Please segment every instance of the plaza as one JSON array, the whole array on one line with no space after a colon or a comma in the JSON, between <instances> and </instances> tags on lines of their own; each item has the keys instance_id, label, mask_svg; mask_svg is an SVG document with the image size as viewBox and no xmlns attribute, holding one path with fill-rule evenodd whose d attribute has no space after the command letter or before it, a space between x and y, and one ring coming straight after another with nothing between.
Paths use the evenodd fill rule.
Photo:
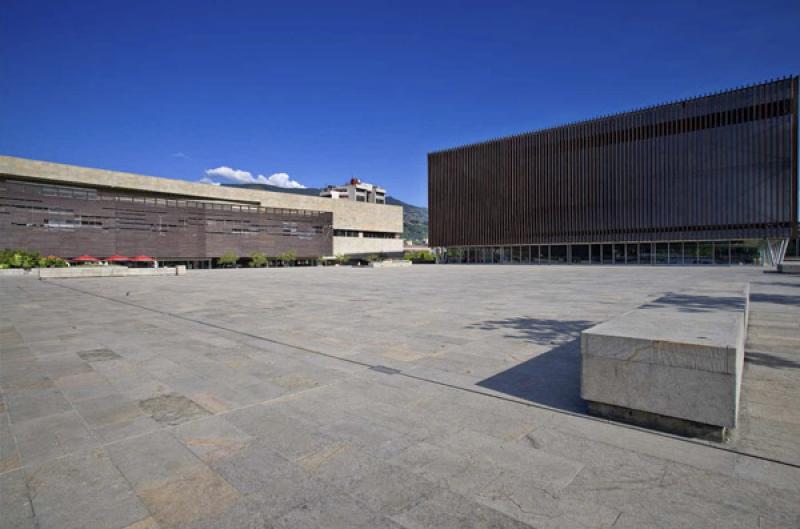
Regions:
<instances>
[{"instance_id":1,"label":"plaza","mask_svg":"<svg viewBox=\"0 0 800 529\"><path fill-rule=\"evenodd\" d=\"M753 266L495 266L475 264L376 269L355 267L192 271L182 276L46 280L0 277L0 386L3 412L0 427L0 528L250 528L675 527L797 527L800 523L800 352L800 276L766 273ZM726 289L749 286L752 292L739 424L726 443L695 440L591 417L580 395L580 332L650 302L669 300L692 312L708 308L680 294L696 288Z\"/></svg>"}]
</instances>

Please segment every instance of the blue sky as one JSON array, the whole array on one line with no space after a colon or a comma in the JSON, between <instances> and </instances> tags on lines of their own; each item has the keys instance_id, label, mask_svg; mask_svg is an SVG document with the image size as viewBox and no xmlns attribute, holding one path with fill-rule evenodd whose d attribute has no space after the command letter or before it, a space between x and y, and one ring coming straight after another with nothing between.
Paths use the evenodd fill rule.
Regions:
<instances>
[{"instance_id":1,"label":"blue sky","mask_svg":"<svg viewBox=\"0 0 800 529\"><path fill-rule=\"evenodd\" d=\"M353 176L384 185L394 197L426 206L427 152L704 93L800 72L797 38L800 21L800 2L554 2L547 5L534 2L304 2L100 1L0 1L0 153L4 154L198 181L209 168L228 167L242 178L269 178L311 186L338 183Z\"/></svg>"}]
</instances>

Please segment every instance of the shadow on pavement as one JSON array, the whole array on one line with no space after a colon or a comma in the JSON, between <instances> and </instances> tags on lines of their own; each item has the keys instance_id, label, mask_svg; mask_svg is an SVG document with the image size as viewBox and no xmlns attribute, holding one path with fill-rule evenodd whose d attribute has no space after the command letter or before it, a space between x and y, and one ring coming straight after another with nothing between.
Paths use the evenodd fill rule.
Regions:
<instances>
[{"instance_id":1,"label":"shadow on pavement","mask_svg":"<svg viewBox=\"0 0 800 529\"><path fill-rule=\"evenodd\" d=\"M594 322L583 320L556 320L529 318L522 317L483 322L469 327L488 330L509 329L517 332L505 336L515 339L525 340L538 345L553 345L553 348L511 368L478 382L478 386L515 397L555 408L586 414L586 404L580 396L580 332L592 326Z\"/></svg>"},{"instance_id":2,"label":"shadow on pavement","mask_svg":"<svg viewBox=\"0 0 800 529\"><path fill-rule=\"evenodd\" d=\"M800 306L800 296L790 295L771 294L761 293L753 293L750 297L750 301L753 302L767 303L789 305Z\"/></svg>"},{"instance_id":3,"label":"shadow on pavement","mask_svg":"<svg viewBox=\"0 0 800 529\"><path fill-rule=\"evenodd\" d=\"M752 364L772 368L789 368L800 369L800 362L786 359L776 355L765 353L748 351L745 355L745 361Z\"/></svg>"},{"instance_id":4,"label":"shadow on pavement","mask_svg":"<svg viewBox=\"0 0 800 529\"><path fill-rule=\"evenodd\" d=\"M668 293L663 296L651 302L645 304L639 307L643 309L664 307L669 305L678 307L680 312L698 313L707 312L723 309L738 310L743 310L745 305L745 301L744 297L732 296L728 297L722 296L707 296L678 293Z\"/></svg>"}]
</instances>

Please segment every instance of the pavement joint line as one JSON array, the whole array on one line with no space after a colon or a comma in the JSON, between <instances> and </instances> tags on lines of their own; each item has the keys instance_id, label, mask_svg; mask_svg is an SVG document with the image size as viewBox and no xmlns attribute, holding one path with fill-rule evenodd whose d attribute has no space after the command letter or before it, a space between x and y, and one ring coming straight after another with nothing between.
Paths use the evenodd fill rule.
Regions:
<instances>
[{"instance_id":1,"label":"pavement joint line","mask_svg":"<svg viewBox=\"0 0 800 529\"><path fill-rule=\"evenodd\" d=\"M596 422L691 444L793 468L800 469L800 465L768 457L741 451L700 440L683 437L665 432L656 431L634 425L617 422L590 415L557 408L534 402L523 401L513 398L448 383L399 371L392 375L405 377L419 381L529 407L546 410L556 413L577 418ZM367 368L374 371L379 364L371 364L327 353L234 329L229 328L216 324L149 307L109 296L98 294L52 281L43 280L48 284L97 298L174 318L263 341L296 349L311 354L345 362Z\"/></svg>"}]
</instances>

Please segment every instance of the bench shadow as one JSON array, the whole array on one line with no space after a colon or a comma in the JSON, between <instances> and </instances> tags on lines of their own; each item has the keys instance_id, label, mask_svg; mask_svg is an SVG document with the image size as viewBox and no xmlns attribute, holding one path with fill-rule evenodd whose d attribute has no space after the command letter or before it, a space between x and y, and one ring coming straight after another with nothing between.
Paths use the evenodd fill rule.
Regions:
<instances>
[{"instance_id":1,"label":"bench shadow","mask_svg":"<svg viewBox=\"0 0 800 529\"><path fill-rule=\"evenodd\" d=\"M780 368L787 368L800 369L800 362L786 359L779 356L760 352L747 351L745 354L745 362L761 366L779 369Z\"/></svg>"},{"instance_id":2,"label":"bench shadow","mask_svg":"<svg viewBox=\"0 0 800 529\"><path fill-rule=\"evenodd\" d=\"M745 300L743 296L708 296L679 293L672 293L670 292L654 300L639 307L644 309L657 308L668 306L676 306L680 312L697 313L716 311L721 309L728 310L743 310L745 306Z\"/></svg>"},{"instance_id":3,"label":"bench shadow","mask_svg":"<svg viewBox=\"0 0 800 529\"><path fill-rule=\"evenodd\" d=\"M792 295L771 294L763 293L754 293L750 295L750 302L756 302L778 304L800 306L800 296Z\"/></svg>"},{"instance_id":4,"label":"bench shadow","mask_svg":"<svg viewBox=\"0 0 800 529\"><path fill-rule=\"evenodd\" d=\"M585 320L564 320L544 319L525 317L518 317L499 320L489 320L469 325L466 328L490 331L505 329L516 331L513 335L508 333L505 337L517 340L522 340L541 345L551 344L556 345L580 336L580 332L594 324L594 322Z\"/></svg>"},{"instance_id":5,"label":"bench shadow","mask_svg":"<svg viewBox=\"0 0 800 529\"><path fill-rule=\"evenodd\" d=\"M539 345L552 345L552 348L513 367L478 382L478 386L521 399L559 409L580 413L587 413L586 403L580 396L580 332L592 326L594 322L583 320L554 320L522 317L482 322L468 327L489 330L508 329L516 332L506 334L508 338L522 340Z\"/></svg>"}]
</instances>

